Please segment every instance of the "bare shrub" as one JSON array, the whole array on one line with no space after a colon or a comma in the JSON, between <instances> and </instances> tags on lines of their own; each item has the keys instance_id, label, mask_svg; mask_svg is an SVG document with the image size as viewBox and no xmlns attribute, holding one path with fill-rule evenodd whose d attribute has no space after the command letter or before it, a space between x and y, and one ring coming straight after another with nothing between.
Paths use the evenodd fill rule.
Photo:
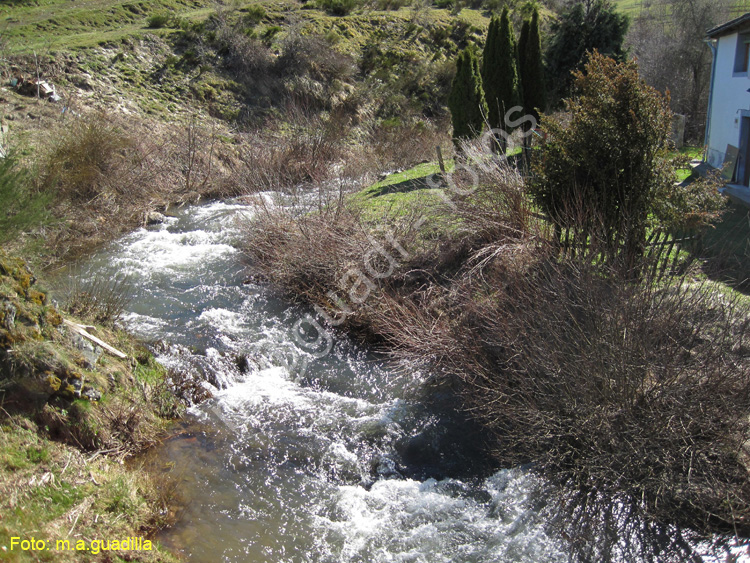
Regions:
<instances>
[{"instance_id":1,"label":"bare shrub","mask_svg":"<svg viewBox=\"0 0 750 563\"><path fill-rule=\"evenodd\" d=\"M393 121L386 120L372 126L369 131L368 143L372 148L373 165L378 170L392 170L398 168L408 168L420 162L436 158L436 146L446 147L450 146L449 137L445 132L447 130L444 123L434 124L422 121L415 123L403 123L399 120Z\"/></svg>"},{"instance_id":2,"label":"bare shrub","mask_svg":"<svg viewBox=\"0 0 750 563\"><path fill-rule=\"evenodd\" d=\"M130 397L121 397L106 403L93 404L85 401L75 401L65 411L46 405L36 415L37 423L46 429L53 438L73 445L84 451L107 450L108 455L125 457L143 451L157 443L163 431L163 425L144 404L145 399L134 391Z\"/></svg>"},{"instance_id":3,"label":"bare shrub","mask_svg":"<svg viewBox=\"0 0 750 563\"><path fill-rule=\"evenodd\" d=\"M505 161L475 145L467 144L448 183L444 212L450 225L435 247L400 264L387 279L377 280L369 300L352 309L345 322L385 340L399 356L418 362L461 389L467 409L495 436L493 454L503 465L529 464L545 478L550 525L568 538L575 557L581 560L670 560L696 557L699 539L714 537L717 545L733 535L750 535L750 484L745 447L750 424L750 323L746 311L711 285L692 282L692 276L649 277L653 269L644 261L640 280L627 280L589 253L559 255L551 229L530 207L520 174ZM328 199L303 207L264 207L258 214L247 245L258 269L300 298L333 310L342 310L336 296L354 287L346 274L361 266L362 258L372 246L372 225L366 225L338 193L327 192ZM415 232L408 220L395 237L406 248L414 248Z\"/></svg>"},{"instance_id":4,"label":"bare shrub","mask_svg":"<svg viewBox=\"0 0 750 563\"><path fill-rule=\"evenodd\" d=\"M195 202L202 197L238 194L237 151L230 143L223 143L216 126L202 123L197 115L190 116L184 121L171 126L160 126L138 120L98 112L79 116L65 117L51 128L39 151L37 189L54 195L55 211L71 220L56 226L48 237L56 258L70 257L83 252L126 231L143 225L145 215L173 203Z\"/></svg>"},{"instance_id":5,"label":"bare shrub","mask_svg":"<svg viewBox=\"0 0 750 563\"><path fill-rule=\"evenodd\" d=\"M245 29L242 21L233 9L217 6L217 10L208 23L209 29L213 30L215 35L215 41L227 69L241 81L258 84L268 74L272 65L272 58L268 47L261 42L245 33Z\"/></svg>"},{"instance_id":6,"label":"bare shrub","mask_svg":"<svg viewBox=\"0 0 750 563\"><path fill-rule=\"evenodd\" d=\"M364 220L360 210L345 199L346 192L342 189L319 190L315 197L292 203L286 201L284 206L269 206L264 199L258 199L258 211L248 228L245 247L255 270L293 297L315 305L336 324L374 336L372 315L381 305L383 295L394 281L406 276L409 265L404 253L410 254L417 246L419 218L416 214L401 216L397 222L386 216L381 223L388 223L389 229L382 233ZM392 270L388 276L367 276L374 269L380 272ZM384 259L383 252L391 254Z\"/></svg>"},{"instance_id":7,"label":"bare shrub","mask_svg":"<svg viewBox=\"0 0 750 563\"><path fill-rule=\"evenodd\" d=\"M343 205L333 201L331 206L321 201L316 206L323 213L310 213L296 206L269 206L259 199L258 212L248 230L247 250L253 261L253 265L260 273L268 275L279 287L309 302L318 303L325 300L325 296L329 289L337 287L339 277L367 242L364 230L360 226L358 217Z\"/></svg>"},{"instance_id":8,"label":"bare shrub","mask_svg":"<svg viewBox=\"0 0 750 563\"><path fill-rule=\"evenodd\" d=\"M462 231L470 234L479 241L486 243L500 244L508 240L527 241L534 237L540 238L543 227L535 216L528 198L524 179L520 171L506 159L498 156L480 140L462 142L455 172L450 176L448 205L443 212L461 219L465 227Z\"/></svg>"},{"instance_id":9,"label":"bare shrub","mask_svg":"<svg viewBox=\"0 0 750 563\"><path fill-rule=\"evenodd\" d=\"M671 560L695 557L700 539L711 538L718 546L735 534L750 534L750 490L745 445L750 427L750 322L745 308L708 283L694 283L692 275L652 277L648 262L639 282L627 281L587 253L560 258L547 226L534 215L524 195L523 182L514 169L467 144L463 150L473 169L453 175L453 197L444 209L455 222L451 237L442 242L439 252L415 257L389 280L361 319L400 356L428 366L436 376L460 384L467 409L495 436L493 454L502 465L530 464L546 478L549 523L569 539L575 556L581 560Z\"/></svg>"},{"instance_id":10,"label":"bare shrub","mask_svg":"<svg viewBox=\"0 0 750 563\"><path fill-rule=\"evenodd\" d=\"M625 283L604 269L579 260L557 263L522 245L504 244L475 253L473 262L478 264L448 290L436 288L408 300L390 300L380 317L380 330L409 357L428 364L448 378L460 378L468 408L496 435L494 455L504 464L531 464L555 486L548 493L555 524L565 532L580 560L616 560L621 554L664 560L690 549L685 541L711 534L747 535L750 530L750 497L744 445L747 438L750 401L750 371L747 315L737 304L709 286L674 279L666 285Z\"/></svg>"},{"instance_id":11,"label":"bare shrub","mask_svg":"<svg viewBox=\"0 0 750 563\"><path fill-rule=\"evenodd\" d=\"M284 98L292 100L295 104L306 106L310 109L321 110L331 110L335 108L336 102L346 98L345 83L350 82L354 75L356 68L354 61L349 55L341 53L332 48L323 36L315 34L303 34L299 29L291 28L282 42L280 56L274 61L274 73L282 81Z\"/></svg>"},{"instance_id":12,"label":"bare shrub","mask_svg":"<svg viewBox=\"0 0 750 563\"><path fill-rule=\"evenodd\" d=\"M55 185L63 196L78 202L87 202L101 195L106 188L113 186L112 182L115 177L119 180L119 174L126 165L127 153L133 149L133 142L116 124L102 113L97 113L86 117L70 121L52 148L46 164L46 182Z\"/></svg>"},{"instance_id":13,"label":"bare shrub","mask_svg":"<svg viewBox=\"0 0 750 563\"><path fill-rule=\"evenodd\" d=\"M132 290L126 277L107 278L97 277L83 282L75 280L69 289L63 307L65 311L82 319L92 322L112 326L120 320L132 298Z\"/></svg>"},{"instance_id":14,"label":"bare shrub","mask_svg":"<svg viewBox=\"0 0 750 563\"><path fill-rule=\"evenodd\" d=\"M285 130L267 128L262 131L248 134L242 146L240 157L244 165L244 189L245 193L263 190L287 190L301 184L323 182L331 178L333 171L333 166L343 158L343 140L348 131L346 118L334 113L326 119L291 104L288 110L291 125Z\"/></svg>"},{"instance_id":15,"label":"bare shrub","mask_svg":"<svg viewBox=\"0 0 750 563\"><path fill-rule=\"evenodd\" d=\"M201 124L196 115L192 115L183 126L174 130L171 136L171 150L170 159L179 170L182 180L182 190L188 194L195 193L200 194L209 191L216 175L215 167L217 138L217 132Z\"/></svg>"},{"instance_id":16,"label":"bare shrub","mask_svg":"<svg viewBox=\"0 0 750 563\"><path fill-rule=\"evenodd\" d=\"M282 75L308 76L315 80L329 82L335 79L344 81L352 77L356 69L356 65L351 57L332 48L323 36L315 34L303 34L298 30L292 28L283 41L281 47L281 55L275 60L275 71Z\"/></svg>"}]
</instances>

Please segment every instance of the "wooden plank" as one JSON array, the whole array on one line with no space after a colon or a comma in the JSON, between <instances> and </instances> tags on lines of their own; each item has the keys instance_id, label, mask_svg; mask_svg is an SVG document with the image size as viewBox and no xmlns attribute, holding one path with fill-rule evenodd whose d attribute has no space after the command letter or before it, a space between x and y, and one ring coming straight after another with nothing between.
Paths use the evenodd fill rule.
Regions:
<instances>
[{"instance_id":1,"label":"wooden plank","mask_svg":"<svg viewBox=\"0 0 750 563\"><path fill-rule=\"evenodd\" d=\"M75 332L97 344L112 355L122 359L126 359L127 355L111 346L95 336L91 335L83 326L72 322L64 318L64 324L69 327Z\"/></svg>"}]
</instances>

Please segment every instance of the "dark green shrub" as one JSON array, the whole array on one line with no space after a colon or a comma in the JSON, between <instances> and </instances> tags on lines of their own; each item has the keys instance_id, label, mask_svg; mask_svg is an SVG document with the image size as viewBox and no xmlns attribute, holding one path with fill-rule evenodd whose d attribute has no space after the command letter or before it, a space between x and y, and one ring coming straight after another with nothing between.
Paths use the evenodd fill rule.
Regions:
<instances>
[{"instance_id":1,"label":"dark green shrub","mask_svg":"<svg viewBox=\"0 0 750 563\"><path fill-rule=\"evenodd\" d=\"M510 131L504 117L511 108L521 105L521 86L518 65L516 40L511 21L508 8L505 7L500 18L493 17L490 24L484 49L482 59L481 71L483 87L488 109L487 119L491 127ZM505 148L505 139L500 139L501 147Z\"/></svg>"},{"instance_id":2,"label":"dark green shrub","mask_svg":"<svg viewBox=\"0 0 750 563\"><path fill-rule=\"evenodd\" d=\"M456 72L448 99L448 106L450 110L452 119L454 140L473 138L480 134L484 126L484 119L487 114L487 106L484 96L477 58L474 49L468 48L459 54L456 66Z\"/></svg>"},{"instance_id":3,"label":"dark green shrub","mask_svg":"<svg viewBox=\"0 0 750 563\"><path fill-rule=\"evenodd\" d=\"M628 275L637 275L645 249L648 228L667 230L696 228L713 219L723 203L713 184L697 181L686 187L675 187L675 166L669 157L672 114L667 99L640 79L636 62L620 63L594 52L583 71L576 75L577 98L567 101L569 113L564 117L542 117L542 125L546 137L535 165L535 178L531 190L537 203L555 225L558 232L569 230L578 244L594 246L613 267Z\"/></svg>"},{"instance_id":4,"label":"dark green shrub","mask_svg":"<svg viewBox=\"0 0 750 563\"><path fill-rule=\"evenodd\" d=\"M169 24L171 16L170 16L169 12L164 11L161 11L151 14L148 19L147 22L149 28L164 28Z\"/></svg>"},{"instance_id":5,"label":"dark green shrub","mask_svg":"<svg viewBox=\"0 0 750 563\"><path fill-rule=\"evenodd\" d=\"M524 22L522 32L522 39L519 43L520 70L524 108L527 114L531 114L538 120L540 111L544 111L546 106L546 85L544 75L544 69L541 46L541 38L539 24L539 15L538 8L534 7L531 19Z\"/></svg>"},{"instance_id":6,"label":"dark green shrub","mask_svg":"<svg viewBox=\"0 0 750 563\"><path fill-rule=\"evenodd\" d=\"M361 4L358 0L315 0L316 7L332 15L339 16L346 16Z\"/></svg>"},{"instance_id":7,"label":"dark green shrub","mask_svg":"<svg viewBox=\"0 0 750 563\"><path fill-rule=\"evenodd\" d=\"M595 50L622 62L625 58L624 40L629 26L629 20L627 16L619 12L617 7L609 0L578 0L567 8L553 25L551 36L546 53L548 69L549 91L553 93L552 104L557 105L563 97L568 97L573 80L572 71L583 69L588 54Z\"/></svg>"}]
</instances>

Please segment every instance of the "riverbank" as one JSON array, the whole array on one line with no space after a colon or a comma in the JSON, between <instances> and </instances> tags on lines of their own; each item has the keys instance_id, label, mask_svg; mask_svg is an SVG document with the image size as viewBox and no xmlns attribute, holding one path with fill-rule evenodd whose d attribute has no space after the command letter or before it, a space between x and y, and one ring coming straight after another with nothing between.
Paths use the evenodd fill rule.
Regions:
<instances>
[{"instance_id":1,"label":"riverbank","mask_svg":"<svg viewBox=\"0 0 750 563\"><path fill-rule=\"evenodd\" d=\"M4 561L105 561L117 557L141 561L177 561L154 541L151 534L171 522L170 507L176 499L176 487L167 478L128 463L133 456L159 442L171 421L180 416L183 407L174 394L174 382L143 345L121 330L63 313L52 303L23 261L0 252L0 438L3 444L0 459L0 548ZM82 326L123 354L123 358L107 351L82 334L76 326Z\"/></svg>"}]
</instances>

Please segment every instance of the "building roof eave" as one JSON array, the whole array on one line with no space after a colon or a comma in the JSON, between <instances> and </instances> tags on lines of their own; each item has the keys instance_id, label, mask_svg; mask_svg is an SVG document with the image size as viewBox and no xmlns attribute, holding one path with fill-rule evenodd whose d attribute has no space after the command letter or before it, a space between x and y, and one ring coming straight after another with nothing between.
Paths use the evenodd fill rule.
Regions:
<instances>
[{"instance_id":1,"label":"building roof eave","mask_svg":"<svg viewBox=\"0 0 750 563\"><path fill-rule=\"evenodd\" d=\"M745 24L750 24L750 12L707 31L706 36L709 39L714 39L733 32L737 29Z\"/></svg>"}]
</instances>

